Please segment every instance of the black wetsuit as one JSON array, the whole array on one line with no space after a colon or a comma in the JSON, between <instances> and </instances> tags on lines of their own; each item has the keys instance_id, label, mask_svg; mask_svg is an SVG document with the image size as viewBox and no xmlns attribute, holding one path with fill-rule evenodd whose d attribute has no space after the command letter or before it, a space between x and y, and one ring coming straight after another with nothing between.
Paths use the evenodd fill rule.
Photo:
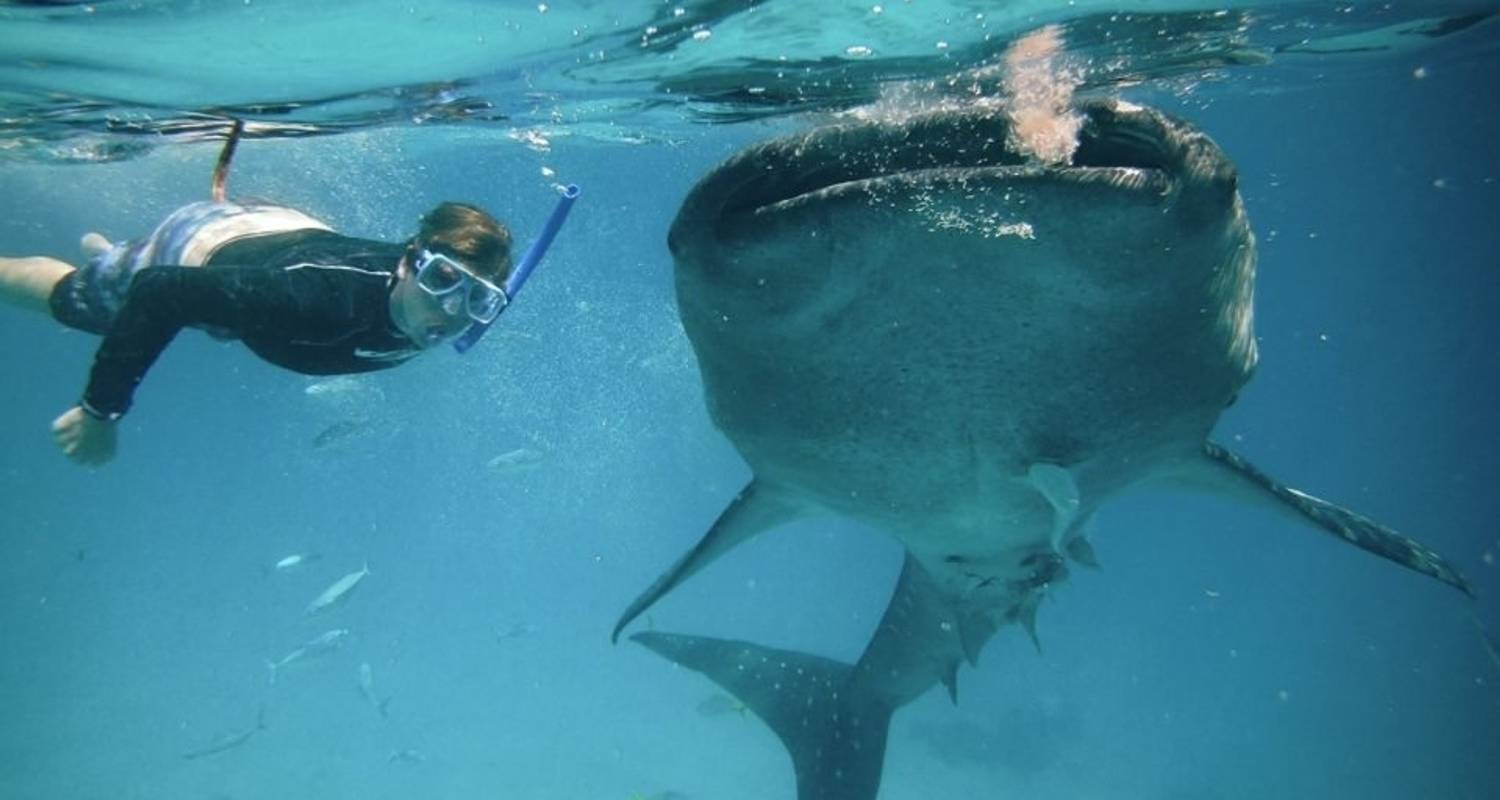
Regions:
<instances>
[{"instance_id":1,"label":"black wetsuit","mask_svg":"<svg viewBox=\"0 0 1500 800\"><path fill-rule=\"evenodd\" d=\"M66 325L103 334L81 404L88 413L107 420L117 418L129 408L134 390L157 357L183 327L205 328L217 336L242 340L255 354L272 363L305 374L349 374L393 367L420 352L392 323L388 303L403 245L351 238L322 230L302 230L247 238L222 246L203 267L152 266L140 270L134 277L124 303L105 331L82 310L88 289L75 273L56 287L50 299L53 315Z\"/></svg>"}]
</instances>

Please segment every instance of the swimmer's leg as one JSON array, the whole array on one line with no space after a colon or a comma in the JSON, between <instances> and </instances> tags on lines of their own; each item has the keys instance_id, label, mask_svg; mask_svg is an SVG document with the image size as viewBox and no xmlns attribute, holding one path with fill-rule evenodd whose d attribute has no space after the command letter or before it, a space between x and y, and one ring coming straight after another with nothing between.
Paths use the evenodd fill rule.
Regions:
<instances>
[{"instance_id":1,"label":"swimmer's leg","mask_svg":"<svg viewBox=\"0 0 1500 800\"><path fill-rule=\"evenodd\" d=\"M50 313L49 300L53 290L60 281L75 271L75 267L65 262L45 256L9 258L0 257L0 302L18 307L43 313Z\"/></svg>"}]
</instances>

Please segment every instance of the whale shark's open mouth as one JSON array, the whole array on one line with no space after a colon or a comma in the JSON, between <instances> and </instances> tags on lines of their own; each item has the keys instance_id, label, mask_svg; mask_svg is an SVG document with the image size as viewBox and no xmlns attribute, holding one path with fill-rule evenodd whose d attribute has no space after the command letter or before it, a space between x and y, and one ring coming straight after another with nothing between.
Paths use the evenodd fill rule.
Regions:
<instances>
[{"instance_id":1,"label":"whale shark's open mouth","mask_svg":"<svg viewBox=\"0 0 1500 800\"><path fill-rule=\"evenodd\" d=\"M1117 189L1167 195L1186 181L1227 179L1227 188L1233 192L1233 168L1213 144L1186 126L1159 112L1118 101L1095 100L1077 106L1085 120L1072 162L1059 165L1041 165L1008 142L1009 121L1003 112L990 107L931 112L892 122L864 122L823 128L804 135L780 138L751 148L725 163L694 190L672 230L671 243L675 250L683 237L707 233L727 237L759 216L855 191L874 190L894 182L1003 182L1025 179L1075 183L1097 183Z\"/></svg>"}]
</instances>

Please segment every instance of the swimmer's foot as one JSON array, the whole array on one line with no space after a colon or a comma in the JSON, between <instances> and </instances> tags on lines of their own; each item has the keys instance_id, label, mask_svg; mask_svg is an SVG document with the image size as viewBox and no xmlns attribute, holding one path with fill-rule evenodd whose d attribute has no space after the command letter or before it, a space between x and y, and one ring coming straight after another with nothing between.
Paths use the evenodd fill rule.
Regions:
<instances>
[{"instance_id":1,"label":"swimmer's foot","mask_svg":"<svg viewBox=\"0 0 1500 800\"><path fill-rule=\"evenodd\" d=\"M104 236L96 232L88 232L80 239L80 248L86 259L92 259L112 249L112 243Z\"/></svg>"}]
</instances>

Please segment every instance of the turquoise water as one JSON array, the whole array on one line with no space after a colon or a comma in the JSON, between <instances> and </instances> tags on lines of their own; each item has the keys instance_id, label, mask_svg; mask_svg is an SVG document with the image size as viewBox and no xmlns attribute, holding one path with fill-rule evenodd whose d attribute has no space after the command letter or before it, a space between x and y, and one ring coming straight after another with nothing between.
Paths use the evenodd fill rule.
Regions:
<instances>
[{"instance_id":1,"label":"turquoise water","mask_svg":"<svg viewBox=\"0 0 1500 800\"><path fill-rule=\"evenodd\" d=\"M259 1L0 8L0 253L72 256L83 231L136 236L177 205L205 197L226 109L255 122L237 157L230 191L298 206L353 235L399 240L435 201L465 199L495 210L525 241L542 223L561 182L585 187L570 223L520 301L469 356L437 352L392 372L329 383L275 370L236 345L185 333L156 364L122 425L118 460L97 472L71 466L52 447L47 423L77 399L96 339L15 311L0 316L10 390L0 396L0 798L793 798L792 769L778 740L755 718L701 708L716 686L608 633L619 612L708 526L750 473L705 413L694 356L677 320L665 231L690 185L738 147L873 100L910 105L963 93L1014 37L1044 23L1064 24L1092 91L1155 104L1197 123L1233 157L1261 251L1256 313L1262 364L1215 434L1281 478L1416 535L1453 560L1477 586L1478 602L1269 514L1199 497L1144 489L1105 507L1094 525L1102 571L1077 571L1041 610L1041 654L1016 628L1004 630L960 680L960 704L934 690L894 718L881 798L1488 798L1500 793L1500 670L1470 615L1500 628L1494 338L1500 244L1500 117L1492 103L1500 62L1492 3L1275 4L1163 2L1071 4L875 4L691 3L366 3L344 12ZM657 605L646 623L854 659L882 611L901 558L890 542L850 523L801 522L752 541ZM302 609L333 580L368 563L371 573L342 607L309 621ZM337 627L351 632L339 650L279 669L274 687L264 664ZM223 753L183 758L253 730L261 713L266 727ZM295 570L266 571L292 552L320 556Z\"/></svg>"}]
</instances>

